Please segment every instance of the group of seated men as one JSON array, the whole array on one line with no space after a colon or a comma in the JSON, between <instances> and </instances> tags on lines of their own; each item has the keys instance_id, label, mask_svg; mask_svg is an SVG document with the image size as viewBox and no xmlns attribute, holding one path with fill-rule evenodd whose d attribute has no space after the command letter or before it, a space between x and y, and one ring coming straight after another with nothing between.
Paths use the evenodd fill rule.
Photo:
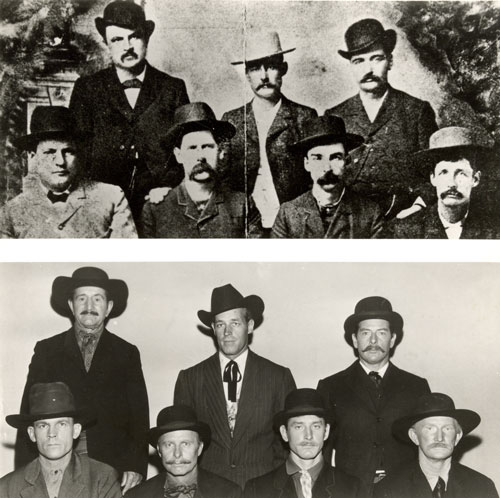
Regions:
<instances>
[{"instance_id":1,"label":"group of seated men","mask_svg":"<svg viewBox=\"0 0 500 498\"><path fill-rule=\"evenodd\" d=\"M278 237L283 238L498 238L499 229L480 199L471 195L491 157L469 129L453 126L439 130L430 104L391 87L388 78L397 36L393 29L385 29L377 19L363 19L350 26L345 33L346 49L337 52L348 60L360 93L327 110L321 118L314 109L288 100L280 90L289 66L284 57L295 48L282 48L277 32L247 31L243 57L231 64L242 65L255 98L244 106L225 113L219 121L207 103L189 103L185 82L153 68L146 60L148 44L155 27L138 4L116 0L107 5L102 16L94 22L111 55L112 66L76 81L69 107L35 108L31 120L31 133L14 141L18 147L29 152L30 170L23 193L6 204L0 215L0 236L16 238L105 237L202 238Z\"/></svg>"},{"instance_id":2,"label":"group of seated men","mask_svg":"<svg viewBox=\"0 0 500 498\"><path fill-rule=\"evenodd\" d=\"M431 392L426 380L395 366L390 358L403 335L404 320L385 297L369 296L359 301L344 323L344 339L359 357L351 366L319 381L317 388L297 388L290 370L254 353L249 347L252 334L262 323L265 304L258 295L243 296L231 283L212 289L210 309L198 311L198 318L215 340L218 352L203 361L178 373L174 394L174 404L159 411L156 426L150 428L148 398L138 349L106 329L106 319L120 315L127 306L128 286L123 280L109 278L106 272L96 267L76 268L71 277L59 276L53 281L51 299L53 309L73 322L70 330L38 342L29 368L20 414L7 416L7 423L19 430L16 445L16 470L0 479L1 498L111 498L115 497L230 498L286 498L350 497L355 498L499 498L492 480L453 459L457 443L480 423L480 416L472 410L456 409L453 400L445 394ZM162 472L146 481L148 458L147 442L158 452ZM331 466L333 450L336 467Z\"/></svg>"}]
</instances>

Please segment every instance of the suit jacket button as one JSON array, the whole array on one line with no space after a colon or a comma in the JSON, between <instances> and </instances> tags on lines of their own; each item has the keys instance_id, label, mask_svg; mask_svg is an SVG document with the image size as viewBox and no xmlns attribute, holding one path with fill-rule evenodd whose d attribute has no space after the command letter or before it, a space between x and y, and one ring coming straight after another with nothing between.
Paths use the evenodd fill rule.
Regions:
<instances>
[{"instance_id":1,"label":"suit jacket button","mask_svg":"<svg viewBox=\"0 0 500 498\"><path fill-rule=\"evenodd\" d=\"M233 463L229 466L233 469L235 469L237 467L236 464Z\"/></svg>"},{"instance_id":2,"label":"suit jacket button","mask_svg":"<svg viewBox=\"0 0 500 498\"><path fill-rule=\"evenodd\" d=\"M382 418L381 417L377 417L376 420L377 422L381 422L382 420Z\"/></svg>"},{"instance_id":3,"label":"suit jacket button","mask_svg":"<svg viewBox=\"0 0 500 498\"><path fill-rule=\"evenodd\" d=\"M354 163L358 163L359 162L359 158L355 158L354 161Z\"/></svg>"},{"instance_id":4,"label":"suit jacket button","mask_svg":"<svg viewBox=\"0 0 500 498\"><path fill-rule=\"evenodd\" d=\"M374 448L376 448L380 445L379 444L378 442L374 442L373 445Z\"/></svg>"},{"instance_id":5,"label":"suit jacket button","mask_svg":"<svg viewBox=\"0 0 500 498\"><path fill-rule=\"evenodd\" d=\"M119 148L120 150L124 150L125 148L125 147L122 143Z\"/></svg>"}]
</instances>

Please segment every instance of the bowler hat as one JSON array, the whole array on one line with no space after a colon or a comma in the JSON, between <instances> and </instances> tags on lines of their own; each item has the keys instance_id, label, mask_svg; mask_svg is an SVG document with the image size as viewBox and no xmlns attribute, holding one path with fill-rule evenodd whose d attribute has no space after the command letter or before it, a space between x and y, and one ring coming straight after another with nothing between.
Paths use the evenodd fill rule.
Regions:
<instances>
[{"instance_id":1,"label":"bowler hat","mask_svg":"<svg viewBox=\"0 0 500 498\"><path fill-rule=\"evenodd\" d=\"M347 152L360 146L363 142L363 137L356 134L346 133L345 124L342 118L334 115L325 116L310 118L303 123L303 138L290 146L290 150L295 153L305 155L312 148L319 145L325 145L333 143L343 143Z\"/></svg>"},{"instance_id":2,"label":"bowler hat","mask_svg":"<svg viewBox=\"0 0 500 498\"><path fill-rule=\"evenodd\" d=\"M400 314L392 310L392 306L389 300L383 297L377 296L370 296L361 300L356 304L354 313L345 320L344 327L345 332L344 337L348 344L353 346L352 335L356 333L359 322L369 319L383 319L388 321L391 326L391 333L397 334L396 343L398 343L402 337L402 331L404 323Z\"/></svg>"},{"instance_id":3,"label":"bowler hat","mask_svg":"<svg viewBox=\"0 0 500 498\"><path fill-rule=\"evenodd\" d=\"M345 33L345 41L347 50L338 50L338 53L344 58L349 59L354 55L360 54L368 51L378 44L382 44L386 53L390 53L394 50L397 36L395 31L391 29L385 30L380 22L375 19L367 18L359 21L350 26Z\"/></svg>"},{"instance_id":4,"label":"bowler hat","mask_svg":"<svg viewBox=\"0 0 500 498\"><path fill-rule=\"evenodd\" d=\"M160 411L157 417L157 426L149 430L148 435L148 442L154 447L156 447L160 436L166 433L181 430L191 430L197 432L205 445L209 444L211 437L211 431L209 426L205 423L197 420L196 412L191 407L183 405L175 405L164 408Z\"/></svg>"},{"instance_id":5,"label":"bowler hat","mask_svg":"<svg viewBox=\"0 0 500 498\"><path fill-rule=\"evenodd\" d=\"M215 315L222 313L226 311L238 308L245 308L249 310L255 322L259 322L264 310L264 302L259 296L255 295L244 296L230 284L215 288L212 292L211 301L211 311L198 310L198 316L201 322L210 327L213 322Z\"/></svg>"},{"instance_id":6,"label":"bowler hat","mask_svg":"<svg viewBox=\"0 0 500 498\"><path fill-rule=\"evenodd\" d=\"M413 414L399 418L393 423L392 430L393 434L401 440L407 442L411 442L408 433L409 428L413 426L417 421L430 417L441 416L454 418L459 424L465 436L480 424L481 418L476 412L466 409L456 409L452 398L443 393L428 393L419 397Z\"/></svg>"},{"instance_id":7,"label":"bowler hat","mask_svg":"<svg viewBox=\"0 0 500 498\"><path fill-rule=\"evenodd\" d=\"M303 388L299 389L296 389L290 392L285 399L284 410L278 413L274 416L273 423L274 428L278 429L281 425L285 425L290 418L305 415L315 415L324 418L327 423L330 421L330 415L326 407L325 402L322 396L317 390L309 388Z\"/></svg>"},{"instance_id":8,"label":"bowler hat","mask_svg":"<svg viewBox=\"0 0 500 498\"><path fill-rule=\"evenodd\" d=\"M280 55L294 51L294 48L284 50L282 49L278 33L274 31L263 31L251 30L246 33L244 44L244 55L242 60L231 62L232 65L237 65L245 63L248 63Z\"/></svg>"},{"instance_id":9,"label":"bowler hat","mask_svg":"<svg viewBox=\"0 0 500 498\"><path fill-rule=\"evenodd\" d=\"M115 317L121 314L125 310L128 296L128 289L127 285L124 281L117 279L110 279L105 271L99 268L93 267L81 267L74 271L71 277L60 276L55 279L52 286L51 305L56 312L64 316L73 316L70 307L69 309L68 300L72 294L73 290L79 287L89 286L98 287L106 290L109 300L113 300L113 307L108 317Z\"/></svg>"},{"instance_id":10,"label":"bowler hat","mask_svg":"<svg viewBox=\"0 0 500 498\"><path fill-rule=\"evenodd\" d=\"M155 27L155 23L150 20L146 20L144 10L138 5L132 1L115 0L108 4L104 10L103 17L96 17L95 22L96 28L103 38L105 37L106 26L115 25L119 27L129 29L135 31L141 27L145 27L147 38L151 35Z\"/></svg>"},{"instance_id":11,"label":"bowler hat","mask_svg":"<svg viewBox=\"0 0 500 498\"><path fill-rule=\"evenodd\" d=\"M13 415L6 416L6 422L13 427L18 428L23 428L38 420L67 417L73 417L76 422L86 425L93 419L87 409L77 409L75 403L73 395L67 385L62 382L54 382L50 383L37 383L31 386L29 393L29 412L25 414Z\"/></svg>"},{"instance_id":12,"label":"bowler hat","mask_svg":"<svg viewBox=\"0 0 500 498\"><path fill-rule=\"evenodd\" d=\"M47 139L64 138L69 138L75 140L80 140L84 138L88 135L77 131L77 128L72 113L68 108L61 106L37 106L32 112L30 126L30 134L25 135L13 140L15 146L23 150L33 148L39 141Z\"/></svg>"},{"instance_id":13,"label":"bowler hat","mask_svg":"<svg viewBox=\"0 0 500 498\"><path fill-rule=\"evenodd\" d=\"M193 131L208 130L212 132L216 141L233 137L236 130L232 124L226 121L217 120L213 111L208 104L201 102L196 102L183 105L179 107L175 110L173 124L166 134L164 142L164 146L169 149L185 134Z\"/></svg>"}]
</instances>

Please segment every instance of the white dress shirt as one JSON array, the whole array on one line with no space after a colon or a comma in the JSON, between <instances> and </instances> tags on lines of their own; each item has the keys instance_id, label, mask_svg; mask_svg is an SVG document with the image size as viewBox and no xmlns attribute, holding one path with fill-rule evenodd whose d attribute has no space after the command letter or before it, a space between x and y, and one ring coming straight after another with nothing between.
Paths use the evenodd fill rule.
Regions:
<instances>
[{"instance_id":1,"label":"white dress shirt","mask_svg":"<svg viewBox=\"0 0 500 498\"><path fill-rule=\"evenodd\" d=\"M129 80L135 78L143 83L145 77L146 67L144 67L143 71L138 75L134 77L131 77L130 73L125 73L122 69L115 67L119 80L122 85L124 81ZM124 88L125 94L131 108L135 108L141 88Z\"/></svg>"}]
</instances>

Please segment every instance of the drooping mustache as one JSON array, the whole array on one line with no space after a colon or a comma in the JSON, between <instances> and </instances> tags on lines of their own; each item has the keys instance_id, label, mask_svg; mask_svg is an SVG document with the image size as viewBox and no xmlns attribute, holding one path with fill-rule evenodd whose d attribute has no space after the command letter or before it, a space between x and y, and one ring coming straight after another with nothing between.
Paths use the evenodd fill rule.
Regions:
<instances>
[{"instance_id":1,"label":"drooping mustache","mask_svg":"<svg viewBox=\"0 0 500 498\"><path fill-rule=\"evenodd\" d=\"M209 164L207 162L203 161L204 162L199 162L195 165L191 171L189 176L190 180L195 181L197 180L195 178L197 174L205 173L205 172L209 174L210 178L214 177L216 173L214 168Z\"/></svg>"},{"instance_id":2,"label":"drooping mustache","mask_svg":"<svg viewBox=\"0 0 500 498\"><path fill-rule=\"evenodd\" d=\"M268 82L265 82L258 85L257 90L259 90L263 88L270 88L275 89L276 87L277 86Z\"/></svg>"},{"instance_id":3,"label":"drooping mustache","mask_svg":"<svg viewBox=\"0 0 500 498\"><path fill-rule=\"evenodd\" d=\"M381 79L373 74L374 73L370 73L366 75L361 79L361 82L367 82L370 80L377 82L381 82Z\"/></svg>"},{"instance_id":4,"label":"drooping mustache","mask_svg":"<svg viewBox=\"0 0 500 498\"><path fill-rule=\"evenodd\" d=\"M379 346L367 346L363 351L363 352L372 351L379 351L383 353L385 353L385 350Z\"/></svg>"},{"instance_id":5,"label":"drooping mustache","mask_svg":"<svg viewBox=\"0 0 500 498\"><path fill-rule=\"evenodd\" d=\"M90 310L86 310L81 312L81 315L86 315L90 314L91 315L98 316L98 313L94 311Z\"/></svg>"},{"instance_id":6,"label":"drooping mustache","mask_svg":"<svg viewBox=\"0 0 500 498\"><path fill-rule=\"evenodd\" d=\"M451 188L440 194L441 199L443 199L448 196L451 195L452 195L461 199L464 197L463 194L456 189L455 188Z\"/></svg>"},{"instance_id":7,"label":"drooping mustache","mask_svg":"<svg viewBox=\"0 0 500 498\"><path fill-rule=\"evenodd\" d=\"M316 182L320 185L334 184L339 182L339 177L332 172L334 171L329 170L321 177Z\"/></svg>"},{"instance_id":8,"label":"drooping mustache","mask_svg":"<svg viewBox=\"0 0 500 498\"><path fill-rule=\"evenodd\" d=\"M124 61L126 57L130 56L135 58L137 59L138 57L133 48L131 47L121 56L121 60L122 62Z\"/></svg>"}]
</instances>

